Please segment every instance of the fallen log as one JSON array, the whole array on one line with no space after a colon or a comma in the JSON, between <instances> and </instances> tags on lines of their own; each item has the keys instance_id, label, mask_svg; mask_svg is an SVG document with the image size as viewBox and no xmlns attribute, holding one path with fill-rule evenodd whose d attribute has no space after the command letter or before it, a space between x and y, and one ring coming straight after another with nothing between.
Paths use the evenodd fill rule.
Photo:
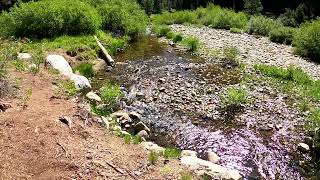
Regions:
<instances>
[{"instance_id":1,"label":"fallen log","mask_svg":"<svg viewBox=\"0 0 320 180\"><path fill-rule=\"evenodd\" d=\"M114 62L113 58L112 58L104 47L101 43L97 37L98 36L94 36L95 39L98 45L106 59L105 59L108 65L110 66L114 66Z\"/></svg>"}]
</instances>

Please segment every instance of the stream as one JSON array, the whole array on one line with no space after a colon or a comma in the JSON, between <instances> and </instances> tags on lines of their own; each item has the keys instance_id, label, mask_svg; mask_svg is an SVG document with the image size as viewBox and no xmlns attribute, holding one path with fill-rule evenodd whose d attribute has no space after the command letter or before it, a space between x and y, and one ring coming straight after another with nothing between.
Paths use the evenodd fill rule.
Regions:
<instances>
[{"instance_id":1,"label":"stream","mask_svg":"<svg viewBox=\"0 0 320 180\"><path fill-rule=\"evenodd\" d=\"M121 107L129 111L135 111L142 115L142 121L154 130L151 140L163 146L174 146L182 149L195 150L205 159L205 151L211 150L217 153L221 158L220 162L222 166L239 170L246 179L305 179L307 169L301 170L301 163L310 161L310 157L297 152L297 143L303 142L304 136L302 129L306 120L295 110L286 105L286 96L268 87L254 87L249 95L256 98L255 103L244 108L244 112L238 116L231 122L225 122L218 106L221 102L220 96L229 86L238 86L242 79L242 74L238 69L225 67L217 63L209 63L198 57L179 51L172 47L160 42L154 37L146 37L127 47L125 52L121 53L115 57L116 65L114 69L101 75L103 79L97 83L102 84L107 79L120 84L125 95L125 100L121 102Z\"/></svg>"}]
</instances>

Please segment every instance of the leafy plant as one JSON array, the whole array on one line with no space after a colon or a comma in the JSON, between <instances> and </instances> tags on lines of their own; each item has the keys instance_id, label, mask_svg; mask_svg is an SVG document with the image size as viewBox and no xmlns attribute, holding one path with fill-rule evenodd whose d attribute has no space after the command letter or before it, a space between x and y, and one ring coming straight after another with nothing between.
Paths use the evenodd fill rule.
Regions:
<instances>
[{"instance_id":1,"label":"leafy plant","mask_svg":"<svg viewBox=\"0 0 320 180\"><path fill-rule=\"evenodd\" d=\"M242 105L247 103L248 101L247 93L245 90L236 88L232 88L228 90L226 94L222 95L221 94L222 105L221 110L222 114L227 122L234 119L235 116L243 110L243 106Z\"/></svg>"},{"instance_id":2,"label":"leafy plant","mask_svg":"<svg viewBox=\"0 0 320 180\"><path fill-rule=\"evenodd\" d=\"M181 175L181 180L192 180L193 179L192 176L193 178L192 173L188 172L182 172Z\"/></svg>"},{"instance_id":3,"label":"leafy plant","mask_svg":"<svg viewBox=\"0 0 320 180\"><path fill-rule=\"evenodd\" d=\"M281 27L282 25L279 21L269 18L262 16L252 16L248 24L247 31L249 34L253 34L265 36L268 36L270 32L271 31L276 28Z\"/></svg>"},{"instance_id":4,"label":"leafy plant","mask_svg":"<svg viewBox=\"0 0 320 180\"><path fill-rule=\"evenodd\" d=\"M69 80L56 80L55 85L54 91L55 95L60 96L67 96L71 97L76 95L78 92L78 91L75 86L73 82Z\"/></svg>"},{"instance_id":5,"label":"leafy plant","mask_svg":"<svg viewBox=\"0 0 320 180\"><path fill-rule=\"evenodd\" d=\"M255 15L260 14L262 12L263 8L262 4L260 0L244 0L244 6L245 12L249 13L247 14Z\"/></svg>"},{"instance_id":6,"label":"leafy plant","mask_svg":"<svg viewBox=\"0 0 320 180\"><path fill-rule=\"evenodd\" d=\"M171 30L170 27L163 25L165 26L160 26L156 29L157 35L158 37L162 37L167 36L168 33L172 31Z\"/></svg>"},{"instance_id":7,"label":"leafy plant","mask_svg":"<svg viewBox=\"0 0 320 180\"><path fill-rule=\"evenodd\" d=\"M236 28L230 28L230 32L232 33L236 33L241 34L243 33L242 29Z\"/></svg>"},{"instance_id":8,"label":"leafy plant","mask_svg":"<svg viewBox=\"0 0 320 180\"><path fill-rule=\"evenodd\" d=\"M44 0L40 1L25 3L19 3L19 6L16 6L10 9L10 12L5 12L0 15L0 24L6 24L6 26L2 26L0 32L2 36L29 37L36 38L53 37L65 34L71 35L84 34L93 34L101 25L101 19L96 9L93 7L79 0Z\"/></svg>"},{"instance_id":9,"label":"leafy plant","mask_svg":"<svg viewBox=\"0 0 320 180\"><path fill-rule=\"evenodd\" d=\"M77 66L74 70L82 75L88 78L90 78L94 76L94 71L92 65L93 64L85 63L81 63L81 64Z\"/></svg>"},{"instance_id":10,"label":"leafy plant","mask_svg":"<svg viewBox=\"0 0 320 180\"><path fill-rule=\"evenodd\" d=\"M167 33L166 36L167 39L174 39L172 38L176 35L171 31Z\"/></svg>"},{"instance_id":11,"label":"leafy plant","mask_svg":"<svg viewBox=\"0 0 320 180\"><path fill-rule=\"evenodd\" d=\"M200 48L200 42L198 38L192 37L186 37L188 38L184 38L182 42L182 44L186 46L188 50L188 51L193 52L197 52Z\"/></svg>"},{"instance_id":12,"label":"leafy plant","mask_svg":"<svg viewBox=\"0 0 320 180\"><path fill-rule=\"evenodd\" d=\"M174 148L166 148L164 152L163 151L163 156L167 159L177 159L181 157L181 150Z\"/></svg>"},{"instance_id":13,"label":"leafy plant","mask_svg":"<svg viewBox=\"0 0 320 180\"><path fill-rule=\"evenodd\" d=\"M240 54L240 52L237 48L233 47L227 47L223 49L223 55L226 59L231 60L236 60Z\"/></svg>"},{"instance_id":14,"label":"leafy plant","mask_svg":"<svg viewBox=\"0 0 320 180\"><path fill-rule=\"evenodd\" d=\"M294 37L293 43L295 47L295 52L300 55L303 56L308 57L314 60L315 61L320 62L319 60L320 54L320 38L319 40L320 34L320 20L318 17L318 19L308 23L303 24L297 32Z\"/></svg>"},{"instance_id":15,"label":"leafy plant","mask_svg":"<svg viewBox=\"0 0 320 180\"><path fill-rule=\"evenodd\" d=\"M183 40L183 38L182 34L176 34L173 38L173 42L175 43L179 42Z\"/></svg>"},{"instance_id":16,"label":"leafy plant","mask_svg":"<svg viewBox=\"0 0 320 180\"><path fill-rule=\"evenodd\" d=\"M296 31L296 29L295 28L287 27L279 27L270 31L269 35L269 39L273 42L286 44L289 45L292 43L293 38Z\"/></svg>"},{"instance_id":17,"label":"leafy plant","mask_svg":"<svg viewBox=\"0 0 320 180\"><path fill-rule=\"evenodd\" d=\"M126 34L132 38L137 38L137 36L145 32L147 25L147 21L148 17L136 1L130 0L110 0L106 1L100 1L97 3L95 3L97 8L99 11L103 21L103 25L104 29L109 30L113 32L122 34Z\"/></svg>"},{"instance_id":18,"label":"leafy plant","mask_svg":"<svg viewBox=\"0 0 320 180\"><path fill-rule=\"evenodd\" d=\"M287 8L284 13L279 16L279 20L286 26L297 27L302 23L306 21L307 17L305 13L306 9L306 6L304 4L300 4L295 10L289 9Z\"/></svg>"},{"instance_id":19,"label":"leafy plant","mask_svg":"<svg viewBox=\"0 0 320 180\"><path fill-rule=\"evenodd\" d=\"M12 62L12 63L14 66L16 70L17 71L22 72L26 70L26 66L23 60L20 60L18 59Z\"/></svg>"},{"instance_id":20,"label":"leafy plant","mask_svg":"<svg viewBox=\"0 0 320 180\"><path fill-rule=\"evenodd\" d=\"M32 89L30 88L28 89L24 92L24 93L21 98L21 105L24 110L27 106L27 102L30 100L32 93Z\"/></svg>"},{"instance_id":21,"label":"leafy plant","mask_svg":"<svg viewBox=\"0 0 320 180\"><path fill-rule=\"evenodd\" d=\"M116 104L118 100L122 94L120 87L120 86L114 84L110 82L108 83L107 83L100 89L101 97L102 101L108 106L106 108L112 111L115 107L116 109Z\"/></svg>"},{"instance_id":22,"label":"leafy plant","mask_svg":"<svg viewBox=\"0 0 320 180\"><path fill-rule=\"evenodd\" d=\"M156 151L151 151L148 157L148 160L150 164L155 165L158 160L159 156L158 153L154 152Z\"/></svg>"}]
</instances>

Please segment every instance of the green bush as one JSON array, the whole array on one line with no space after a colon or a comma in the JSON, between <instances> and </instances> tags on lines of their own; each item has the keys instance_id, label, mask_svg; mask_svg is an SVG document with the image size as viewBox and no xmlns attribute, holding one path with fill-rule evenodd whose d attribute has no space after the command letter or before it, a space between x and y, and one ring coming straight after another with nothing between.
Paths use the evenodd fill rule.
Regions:
<instances>
[{"instance_id":1,"label":"green bush","mask_svg":"<svg viewBox=\"0 0 320 180\"><path fill-rule=\"evenodd\" d=\"M188 51L193 52L197 52L199 50L200 46L200 42L198 38L192 37L187 37L189 38L184 38L182 42L182 44L186 46L188 50Z\"/></svg>"},{"instance_id":2,"label":"green bush","mask_svg":"<svg viewBox=\"0 0 320 180\"><path fill-rule=\"evenodd\" d=\"M0 23L6 25L0 27L0 35L5 36L27 37L38 38L59 36L65 34L71 35L84 34L93 34L101 25L101 19L96 9L88 4L80 1L81 0L44 0L36 2L22 3L14 7L7 13L5 12L0 15Z\"/></svg>"},{"instance_id":3,"label":"green bush","mask_svg":"<svg viewBox=\"0 0 320 180\"><path fill-rule=\"evenodd\" d=\"M273 20L273 19L262 16L252 16L248 24L247 31L249 34L253 34L265 36L268 36L270 32L271 31L275 28L282 26L282 25L279 21Z\"/></svg>"},{"instance_id":4,"label":"green bush","mask_svg":"<svg viewBox=\"0 0 320 180\"><path fill-rule=\"evenodd\" d=\"M294 37L293 43L295 47L295 52L300 55L303 56L308 57L320 63L320 18L316 19L318 20L311 21L313 22L303 24L297 32Z\"/></svg>"},{"instance_id":5,"label":"green bush","mask_svg":"<svg viewBox=\"0 0 320 180\"><path fill-rule=\"evenodd\" d=\"M296 29L295 28L287 27L277 27L279 28L274 28L274 29L270 31L269 35L269 39L273 42L286 44L289 45L291 44L294 36L294 34L296 31Z\"/></svg>"},{"instance_id":6,"label":"green bush","mask_svg":"<svg viewBox=\"0 0 320 180\"><path fill-rule=\"evenodd\" d=\"M166 36L167 39L173 39L175 36L175 34L171 31L167 33Z\"/></svg>"},{"instance_id":7,"label":"green bush","mask_svg":"<svg viewBox=\"0 0 320 180\"><path fill-rule=\"evenodd\" d=\"M115 107L118 100L122 94L120 87L121 86L115 85L109 82L102 87L100 91L101 95L101 98L104 104L108 105L108 108L113 109Z\"/></svg>"},{"instance_id":8,"label":"green bush","mask_svg":"<svg viewBox=\"0 0 320 180\"><path fill-rule=\"evenodd\" d=\"M176 43L182 41L183 37L182 34L176 34L173 38L173 42Z\"/></svg>"},{"instance_id":9,"label":"green bush","mask_svg":"<svg viewBox=\"0 0 320 180\"><path fill-rule=\"evenodd\" d=\"M181 150L180 150L176 148L166 148L164 152L163 151L163 156L167 159L179 159L181 156Z\"/></svg>"},{"instance_id":10,"label":"green bush","mask_svg":"<svg viewBox=\"0 0 320 180\"><path fill-rule=\"evenodd\" d=\"M244 6L245 12L247 12L249 14L253 15L260 14L262 12L263 8L262 4L260 0L244 0Z\"/></svg>"},{"instance_id":11,"label":"green bush","mask_svg":"<svg viewBox=\"0 0 320 180\"><path fill-rule=\"evenodd\" d=\"M94 71L92 65L93 64L85 63L81 63L81 64L77 66L74 70L76 72L77 72L82 75L88 78L90 78L94 76Z\"/></svg>"},{"instance_id":12,"label":"green bush","mask_svg":"<svg viewBox=\"0 0 320 180\"><path fill-rule=\"evenodd\" d=\"M286 26L297 27L302 23L306 21L307 17L305 13L306 7L304 4L300 4L295 10L290 9L286 9L285 13L281 14L278 19Z\"/></svg>"},{"instance_id":13,"label":"green bush","mask_svg":"<svg viewBox=\"0 0 320 180\"><path fill-rule=\"evenodd\" d=\"M230 32L232 33L236 33L240 34L243 33L242 29L236 28L230 28Z\"/></svg>"},{"instance_id":14,"label":"green bush","mask_svg":"<svg viewBox=\"0 0 320 180\"><path fill-rule=\"evenodd\" d=\"M171 30L169 26L165 25L160 25L162 26L156 27L156 30L155 30L157 34L158 37L162 37L167 36L168 33L172 31Z\"/></svg>"},{"instance_id":15,"label":"green bush","mask_svg":"<svg viewBox=\"0 0 320 180\"><path fill-rule=\"evenodd\" d=\"M135 38L139 35L145 32L147 26L148 20L147 16L136 1L132 0L108 0L103 3L98 3L97 7L102 17L103 25L104 28L113 32L129 35L131 38Z\"/></svg>"}]
</instances>

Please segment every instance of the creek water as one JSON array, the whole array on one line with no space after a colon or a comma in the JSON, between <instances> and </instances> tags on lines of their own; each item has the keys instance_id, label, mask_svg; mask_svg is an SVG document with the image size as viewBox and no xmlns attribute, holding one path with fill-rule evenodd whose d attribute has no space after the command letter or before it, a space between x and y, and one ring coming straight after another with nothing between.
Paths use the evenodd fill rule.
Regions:
<instances>
[{"instance_id":1,"label":"creek water","mask_svg":"<svg viewBox=\"0 0 320 180\"><path fill-rule=\"evenodd\" d=\"M116 65L114 69L103 74L104 79L96 83L102 84L105 79L111 80L121 85L126 98L121 104L122 108L131 111L136 111L142 115L142 121L150 126L153 131L152 139L162 146L173 146L183 149L194 150L198 152L202 158L206 158L204 152L211 150L217 153L221 158L220 165L239 170L246 179L304 179L305 175L300 171L299 160L311 160L307 155L297 155L296 145L304 136L301 130L304 119L297 119L289 115L297 113L285 105L283 100L280 96L271 97L264 102L260 102L259 108L254 106L244 109L244 113L231 122L225 122L219 110L219 104L221 104L220 95L226 87L241 83L241 72L236 69L225 68L218 64L205 62L204 60L176 50L159 41L154 37L145 37L127 47L125 51L115 57ZM280 128L262 128L271 123L279 125ZM265 124L261 125L264 120Z\"/></svg>"}]
</instances>

